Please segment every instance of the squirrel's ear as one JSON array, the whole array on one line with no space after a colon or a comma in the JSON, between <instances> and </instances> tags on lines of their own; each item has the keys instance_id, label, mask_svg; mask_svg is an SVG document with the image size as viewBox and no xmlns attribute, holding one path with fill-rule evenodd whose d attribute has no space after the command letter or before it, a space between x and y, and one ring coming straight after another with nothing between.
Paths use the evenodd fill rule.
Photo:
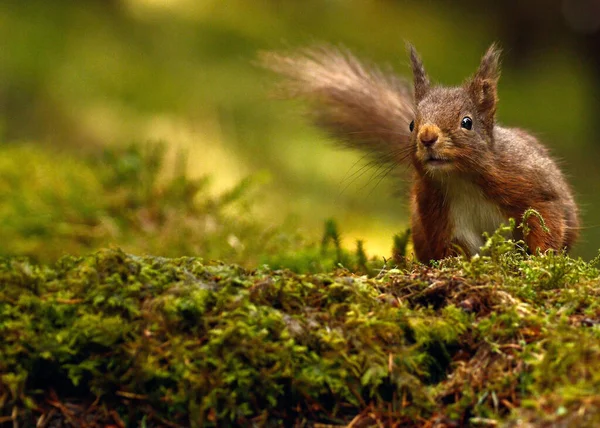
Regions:
<instances>
[{"instance_id":1,"label":"squirrel's ear","mask_svg":"<svg viewBox=\"0 0 600 428\"><path fill-rule=\"evenodd\" d=\"M483 117L484 121L491 128L493 127L494 117L496 110L496 105L498 100L497 93L497 87L500 74L499 62L500 56L500 50L494 42L489 48L482 58L479 68L473 77L468 83L467 87L476 105L479 112Z\"/></svg>"},{"instance_id":2,"label":"squirrel's ear","mask_svg":"<svg viewBox=\"0 0 600 428\"><path fill-rule=\"evenodd\" d=\"M410 52L410 58L412 67L414 83L414 91L415 103L417 103L424 97L430 86L429 79L422 63L422 61L415 49L411 44L407 43L407 47Z\"/></svg>"}]
</instances>

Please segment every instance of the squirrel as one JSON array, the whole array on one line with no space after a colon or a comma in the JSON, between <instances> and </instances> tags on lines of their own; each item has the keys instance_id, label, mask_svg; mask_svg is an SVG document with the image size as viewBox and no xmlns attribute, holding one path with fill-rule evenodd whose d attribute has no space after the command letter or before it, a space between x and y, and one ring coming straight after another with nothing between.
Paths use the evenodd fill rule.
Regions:
<instances>
[{"instance_id":1,"label":"squirrel","mask_svg":"<svg viewBox=\"0 0 600 428\"><path fill-rule=\"evenodd\" d=\"M363 64L349 52L331 47L307 48L291 55L269 52L262 54L262 64L285 77L284 87L288 95L310 100L315 123L348 147L367 152L375 162L392 166L408 164L414 168L410 200L411 227L414 253L419 261L426 262L460 254L475 255L484 243L484 232L491 233L511 218L525 222L527 233L520 229L514 229L513 238L524 240L530 253L569 250L577 239L579 227L578 210L571 190L559 168L545 147L532 135L521 129L503 127L496 123L497 89L500 72L500 49L493 43L482 57L478 70L460 86L450 87L432 85L416 50L409 43L408 47L413 75L413 87L393 73ZM536 210L544 221L535 215L524 215L530 209Z\"/></svg>"}]
</instances>

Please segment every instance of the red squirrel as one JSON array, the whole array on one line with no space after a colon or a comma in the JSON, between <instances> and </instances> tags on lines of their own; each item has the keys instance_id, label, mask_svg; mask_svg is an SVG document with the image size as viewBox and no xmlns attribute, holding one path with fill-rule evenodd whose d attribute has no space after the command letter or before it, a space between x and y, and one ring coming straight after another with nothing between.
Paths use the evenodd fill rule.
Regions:
<instances>
[{"instance_id":1,"label":"red squirrel","mask_svg":"<svg viewBox=\"0 0 600 428\"><path fill-rule=\"evenodd\" d=\"M518 128L506 128L496 124L497 88L500 72L500 49L493 43L483 57L475 74L458 87L432 86L416 49L409 45L413 77L413 88L397 76L363 64L348 52L326 47L306 49L290 55L267 53L262 57L266 66L286 77L285 88L291 95L310 100L316 123L347 146L365 151L377 162L393 165L410 164L414 170L410 198L411 226L414 250L418 259L425 262L463 253L468 256L476 254L484 243L483 232L492 233L511 217L521 222L526 211L531 208L542 215L546 228L535 215L525 217L529 231L524 235L520 228L514 231L515 238L524 240L530 252L570 249L577 238L579 229L578 210L569 185L546 149L535 137Z\"/></svg>"}]
</instances>

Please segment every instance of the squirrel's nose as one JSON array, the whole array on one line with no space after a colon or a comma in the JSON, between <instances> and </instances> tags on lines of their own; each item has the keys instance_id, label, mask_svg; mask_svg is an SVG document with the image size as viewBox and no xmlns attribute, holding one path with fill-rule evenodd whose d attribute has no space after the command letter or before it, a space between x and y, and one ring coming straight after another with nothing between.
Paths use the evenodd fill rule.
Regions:
<instances>
[{"instance_id":1,"label":"squirrel's nose","mask_svg":"<svg viewBox=\"0 0 600 428\"><path fill-rule=\"evenodd\" d=\"M438 137L437 135L433 135L425 139L421 138L421 142L425 147L429 147L431 146L437 141Z\"/></svg>"},{"instance_id":2,"label":"squirrel's nose","mask_svg":"<svg viewBox=\"0 0 600 428\"><path fill-rule=\"evenodd\" d=\"M429 124L424 126L418 136L420 141L425 147L429 147L433 145L438 139L439 134L437 126L429 125Z\"/></svg>"}]
</instances>

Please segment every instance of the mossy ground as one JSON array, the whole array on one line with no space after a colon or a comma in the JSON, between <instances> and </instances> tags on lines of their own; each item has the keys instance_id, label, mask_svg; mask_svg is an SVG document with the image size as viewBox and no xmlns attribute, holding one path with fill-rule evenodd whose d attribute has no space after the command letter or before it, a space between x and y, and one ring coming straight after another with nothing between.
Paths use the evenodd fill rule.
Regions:
<instances>
[{"instance_id":1,"label":"mossy ground","mask_svg":"<svg viewBox=\"0 0 600 428\"><path fill-rule=\"evenodd\" d=\"M265 267L254 270L193 258L137 257L116 249L104 250L82 257L65 257L50 267L15 258L4 259L0 266L0 405L2 421L47 426L61 422L75 426L111 424L119 426L312 425L316 423L399 426L444 424L448 426L538 423L591 426L600 423L600 274L595 265L561 255L527 256L498 236L491 238L487 254L470 260L449 259L434 267L413 264L404 269L381 270L374 278L340 269L331 273L299 274Z\"/></svg>"}]
</instances>

